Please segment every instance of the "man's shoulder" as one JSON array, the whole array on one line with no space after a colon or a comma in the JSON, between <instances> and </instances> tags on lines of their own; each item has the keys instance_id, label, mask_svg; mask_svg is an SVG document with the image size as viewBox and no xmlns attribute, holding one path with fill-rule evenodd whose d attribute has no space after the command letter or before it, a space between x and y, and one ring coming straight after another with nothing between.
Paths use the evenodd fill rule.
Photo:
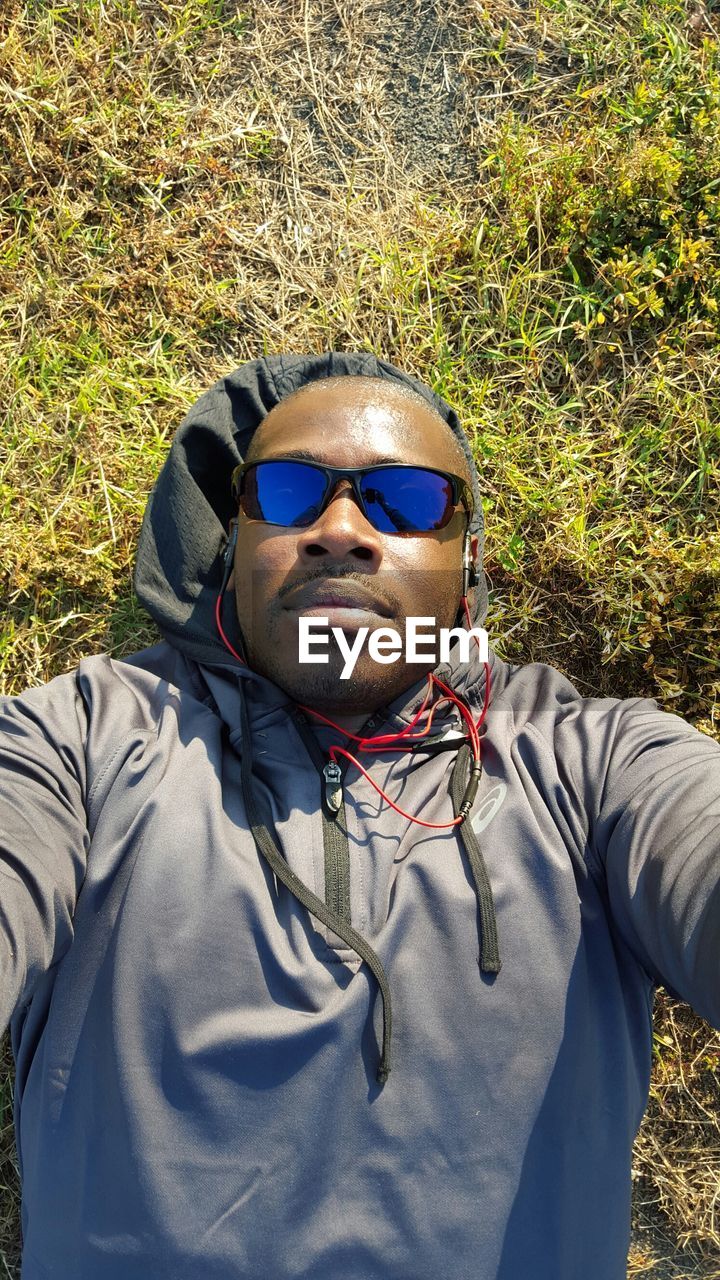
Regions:
<instances>
[{"instance_id":1,"label":"man's shoulder","mask_svg":"<svg viewBox=\"0 0 720 1280\"><path fill-rule=\"evenodd\" d=\"M531 663L514 666L504 663L499 667L495 708L501 724L500 731L527 760L538 753L551 757L563 780L588 798L594 787L601 791L609 775L616 779L633 770L634 783L651 782L660 763L668 752L673 759L703 762L716 759L720 744L681 716L663 708L653 696L603 696L581 692L568 677L547 663Z\"/></svg>"},{"instance_id":2,"label":"man's shoulder","mask_svg":"<svg viewBox=\"0 0 720 1280\"><path fill-rule=\"evenodd\" d=\"M102 714L107 707L115 714L125 705L137 704L152 720L167 700L180 696L184 699L204 700L207 692L200 678L197 665L166 641L160 641L154 645L123 656L104 654L92 655L82 660L73 674L80 694L88 705L91 717L94 713Z\"/></svg>"},{"instance_id":3,"label":"man's shoulder","mask_svg":"<svg viewBox=\"0 0 720 1280\"><path fill-rule=\"evenodd\" d=\"M162 640L151 646L118 658L105 657L112 665L114 673L120 678L146 679L169 683L179 688L187 686L194 688L196 664L186 658L182 652L166 641Z\"/></svg>"},{"instance_id":4,"label":"man's shoulder","mask_svg":"<svg viewBox=\"0 0 720 1280\"><path fill-rule=\"evenodd\" d=\"M101 725L103 732L151 728L169 697L194 698L202 702L206 696L196 665L164 640L152 646L119 658L106 653L91 655L80 660L76 667L39 685L30 687L16 694L0 697L0 732L5 721L35 723L39 731L55 723L65 726L69 736L75 730L83 740Z\"/></svg>"},{"instance_id":5,"label":"man's shoulder","mask_svg":"<svg viewBox=\"0 0 720 1280\"><path fill-rule=\"evenodd\" d=\"M505 707L515 732L530 729L554 737L566 737L577 732L583 736L591 735L599 746L598 739L612 737L619 732L631 731L659 736L695 735L700 732L687 721L670 711L662 708L656 698L645 693L623 696L602 695L584 687L578 688L573 680L550 664L539 662L515 664L499 661L496 665L497 671L493 701L497 711Z\"/></svg>"},{"instance_id":6,"label":"man's shoulder","mask_svg":"<svg viewBox=\"0 0 720 1280\"><path fill-rule=\"evenodd\" d=\"M594 691L579 678L570 677L549 663L535 661L514 664L496 658L493 667L493 701L497 707L504 705L512 712L516 727L532 724L558 724L580 716L584 718L605 714L614 709L620 710L626 705L643 702L657 709L655 700L644 696L636 697L603 696Z\"/></svg>"},{"instance_id":7,"label":"man's shoulder","mask_svg":"<svg viewBox=\"0 0 720 1280\"><path fill-rule=\"evenodd\" d=\"M159 684L191 689L197 685L196 665L165 640L161 640L153 645L125 655L112 655L108 653L91 654L81 659L76 667L64 676L55 677L60 680L74 680L78 683L87 682L101 682L150 687Z\"/></svg>"}]
</instances>

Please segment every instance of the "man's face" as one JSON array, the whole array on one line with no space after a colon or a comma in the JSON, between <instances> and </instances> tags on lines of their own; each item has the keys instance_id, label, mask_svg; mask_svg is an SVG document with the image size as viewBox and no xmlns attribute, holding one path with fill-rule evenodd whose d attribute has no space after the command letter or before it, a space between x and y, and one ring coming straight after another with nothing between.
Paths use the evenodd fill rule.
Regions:
<instances>
[{"instance_id":1,"label":"man's face","mask_svg":"<svg viewBox=\"0 0 720 1280\"><path fill-rule=\"evenodd\" d=\"M370 655L365 643L349 680L339 679L344 661L332 636L327 644L329 663L306 665L299 662L299 618L324 616L352 643L360 627L396 629L404 641L406 617L433 617L438 628L453 626L461 598L462 552L467 516L461 506L444 529L415 534L384 534L366 520L347 481L341 481L317 520L307 528L286 528L247 518L240 510L232 584L250 666L281 688L295 701L336 717L371 713L420 680L437 662L406 664L403 653L393 664L379 665ZM432 467L469 477L450 435L429 408L400 396L384 383L369 387L352 382L346 386L319 383L275 407L257 430L251 460L298 456L341 469L393 462Z\"/></svg>"}]
</instances>

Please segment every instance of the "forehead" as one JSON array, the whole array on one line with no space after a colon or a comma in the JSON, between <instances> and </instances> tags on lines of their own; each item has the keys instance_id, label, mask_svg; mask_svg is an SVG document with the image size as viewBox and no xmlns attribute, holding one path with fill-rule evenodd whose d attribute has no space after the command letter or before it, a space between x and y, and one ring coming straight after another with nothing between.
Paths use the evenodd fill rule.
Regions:
<instances>
[{"instance_id":1,"label":"forehead","mask_svg":"<svg viewBox=\"0 0 720 1280\"><path fill-rule=\"evenodd\" d=\"M381 461L413 462L458 471L459 457L450 430L430 407L397 393L391 386L379 382L376 388L314 385L277 405L258 428L252 445L252 458L282 456L298 451L328 465L346 466L369 465Z\"/></svg>"}]
</instances>

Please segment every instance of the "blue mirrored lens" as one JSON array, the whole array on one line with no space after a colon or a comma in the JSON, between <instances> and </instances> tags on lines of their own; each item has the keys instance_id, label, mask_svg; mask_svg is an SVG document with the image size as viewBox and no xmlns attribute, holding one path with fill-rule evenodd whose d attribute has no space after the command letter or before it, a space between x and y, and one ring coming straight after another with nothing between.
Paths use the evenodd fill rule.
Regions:
<instances>
[{"instance_id":1,"label":"blue mirrored lens","mask_svg":"<svg viewBox=\"0 0 720 1280\"><path fill-rule=\"evenodd\" d=\"M250 468L245 475L241 504L246 516L286 527L303 527L312 524L319 516L326 485L325 475L311 466L300 462L267 461Z\"/></svg>"},{"instance_id":2,"label":"blue mirrored lens","mask_svg":"<svg viewBox=\"0 0 720 1280\"><path fill-rule=\"evenodd\" d=\"M412 532L424 532L445 527L454 508L452 483L437 473L409 467L391 469L374 471L361 479L360 486L369 522L379 531L387 533Z\"/></svg>"}]
</instances>

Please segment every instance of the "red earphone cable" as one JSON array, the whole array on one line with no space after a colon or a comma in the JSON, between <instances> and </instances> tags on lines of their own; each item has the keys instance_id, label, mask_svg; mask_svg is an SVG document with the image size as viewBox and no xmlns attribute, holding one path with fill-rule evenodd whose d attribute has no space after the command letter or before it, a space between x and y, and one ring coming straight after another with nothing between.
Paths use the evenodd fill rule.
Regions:
<instances>
[{"instance_id":1,"label":"red earphone cable","mask_svg":"<svg viewBox=\"0 0 720 1280\"><path fill-rule=\"evenodd\" d=\"M381 787L373 780L365 769L353 755L341 747L331 747L329 753L333 761L337 753L344 755L351 761L389 805L402 816L412 822L422 826L437 829L454 827L463 821L464 817L460 816L447 823L434 823L425 821L407 813L394 803Z\"/></svg>"},{"instance_id":2,"label":"red earphone cable","mask_svg":"<svg viewBox=\"0 0 720 1280\"><path fill-rule=\"evenodd\" d=\"M480 759L480 741L478 731L485 718L490 698L490 665L485 661L486 682L484 702L480 718L475 722L469 707L459 699L453 690L432 673L428 674L428 687L420 707L408 725L396 734L384 734L371 739L353 733L344 729L329 718L311 708L297 704L303 710L359 744L358 749L373 753L390 750L410 751L412 746L398 745L400 740L409 737L410 742L421 742L429 733L434 715L440 706L448 702L457 708L468 729L474 763L478 763ZM446 823L431 823L413 816L402 810L370 776L368 772L345 747L330 747L329 756L336 763L336 754L342 754L353 763L392 809L411 822L433 829L446 829L459 825L465 818L461 815ZM225 646L242 666L248 665L232 646L222 626L221 613L223 591L216 599L215 616L218 631ZM424 729L415 735L410 733L426 710L429 698L435 686L441 689L444 695L429 708L427 722ZM462 603L468 626L472 628L466 596L463 596Z\"/></svg>"},{"instance_id":3,"label":"red earphone cable","mask_svg":"<svg viewBox=\"0 0 720 1280\"><path fill-rule=\"evenodd\" d=\"M215 609L215 615L217 627L220 635L226 647L230 652L243 666L248 666L245 661L236 651L228 639L223 628L221 618L221 609L223 594L222 591L217 598Z\"/></svg>"}]
</instances>

